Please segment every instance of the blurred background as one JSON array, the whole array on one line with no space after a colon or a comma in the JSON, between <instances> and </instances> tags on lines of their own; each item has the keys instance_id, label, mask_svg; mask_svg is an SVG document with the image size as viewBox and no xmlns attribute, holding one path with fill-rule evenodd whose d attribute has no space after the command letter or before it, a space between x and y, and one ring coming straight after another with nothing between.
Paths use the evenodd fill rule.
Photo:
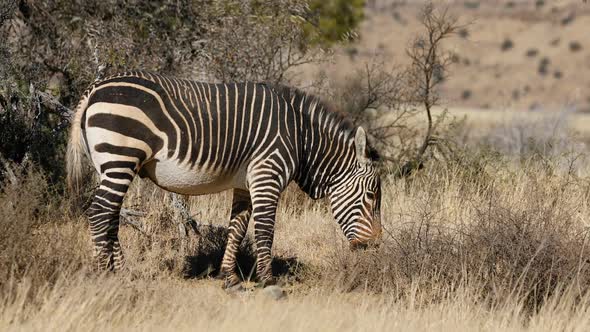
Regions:
<instances>
[{"instance_id":1,"label":"blurred background","mask_svg":"<svg viewBox=\"0 0 590 332\"><path fill-rule=\"evenodd\" d=\"M533 0L524 1L496 0L484 1L467 0L463 1L443 1L438 4L447 7L450 14L458 18L459 27L456 35L445 42L444 48L452 53L452 67L450 76L439 86L445 105L469 109L509 110L522 111L537 110L560 111L566 109L582 112L590 111L590 20L590 6L581 0L565 0L555 1ZM390 64L407 64L406 48L415 34L420 33L422 28L418 16L424 1L396 1L376 0L367 2L365 18L358 27L359 38L358 42L343 48L335 64L328 70L336 75L342 75L378 54Z\"/></svg>"}]
</instances>

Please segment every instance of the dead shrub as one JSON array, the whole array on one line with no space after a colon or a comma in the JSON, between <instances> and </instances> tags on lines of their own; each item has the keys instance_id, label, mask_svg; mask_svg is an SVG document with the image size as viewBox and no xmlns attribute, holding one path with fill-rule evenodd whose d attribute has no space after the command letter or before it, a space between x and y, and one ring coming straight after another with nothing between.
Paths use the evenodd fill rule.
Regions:
<instances>
[{"instance_id":1,"label":"dead shrub","mask_svg":"<svg viewBox=\"0 0 590 332\"><path fill-rule=\"evenodd\" d=\"M386 168L401 178L422 168L427 161L431 160L431 149L445 149L448 142L445 138L446 122L446 113L439 115L432 115L432 108L438 105L440 85L447 79L451 64L460 61L456 54L444 50L444 42L455 35L463 27L459 23L458 18L452 15L446 7L439 8L428 2L421 8L419 19L422 29L409 43L405 51L410 64L406 66L397 66L387 67L384 60L376 56L362 68L349 75L344 80L336 81L325 80L319 94L330 96L337 109L346 113L355 125L363 126L367 130L373 146L379 151Z\"/></svg>"},{"instance_id":2,"label":"dead shrub","mask_svg":"<svg viewBox=\"0 0 590 332\"><path fill-rule=\"evenodd\" d=\"M72 222L67 219L67 202L55 194L49 186L45 176L34 168L30 166L20 173L14 174L10 182L7 178L2 184L0 192L0 249L0 285L5 285L11 278L19 280L25 277L32 280L33 287L54 281L57 276L65 271L80 269L89 256L89 251L86 246L86 229L82 224Z\"/></svg>"}]
</instances>

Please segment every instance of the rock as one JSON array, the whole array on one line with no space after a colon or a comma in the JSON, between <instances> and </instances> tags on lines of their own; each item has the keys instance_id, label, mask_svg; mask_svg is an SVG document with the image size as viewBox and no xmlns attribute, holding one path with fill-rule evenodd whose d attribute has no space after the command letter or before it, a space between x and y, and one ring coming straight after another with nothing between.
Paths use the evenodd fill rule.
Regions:
<instances>
[{"instance_id":1,"label":"rock","mask_svg":"<svg viewBox=\"0 0 590 332\"><path fill-rule=\"evenodd\" d=\"M263 293L270 298L274 300L279 300L284 299L287 297L286 293L281 287L274 285L266 287L263 289Z\"/></svg>"}]
</instances>

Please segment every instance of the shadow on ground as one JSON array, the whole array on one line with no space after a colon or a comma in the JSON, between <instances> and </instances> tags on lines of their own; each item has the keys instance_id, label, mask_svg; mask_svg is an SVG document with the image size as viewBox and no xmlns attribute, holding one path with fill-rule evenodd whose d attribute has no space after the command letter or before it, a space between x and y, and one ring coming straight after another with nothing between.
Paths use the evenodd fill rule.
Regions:
<instances>
[{"instance_id":1,"label":"shadow on ground","mask_svg":"<svg viewBox=\"0 0 590 332\"><path fill-rule=\"evenodd\" d=\"M219 276L220 268L227 241L227 237L228 233L227 228L218 226L208 225L199 227L200 238L199 243L195 249L194 254L186 257L184 269L184 278L197 279ZM254 243L247 236L243 241L237 256L238 273L243 280L256 280L255 265L256 260ZM272 264L272 269L274 277L285 278L294 281L298 280L299 271L303 268L303 264L298 261L296 257L280 257L274 256Z\"/></svg>"}]
</instances>

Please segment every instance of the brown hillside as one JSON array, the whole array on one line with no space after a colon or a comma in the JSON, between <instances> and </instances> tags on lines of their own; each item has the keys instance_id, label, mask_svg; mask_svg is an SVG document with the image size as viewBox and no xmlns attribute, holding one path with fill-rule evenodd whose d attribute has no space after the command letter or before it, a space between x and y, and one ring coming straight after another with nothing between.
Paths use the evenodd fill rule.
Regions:
<instances>
[{"instance_id":1,"label":"brown hillside","mask_svg":"<svg viewBox=\"0 0 590 332\"><path fill-rule=\"evenodd\" d=\"M455 54L455 63L451 71L451 76L442 86L441 92L446 105L485 108L523 110L534 109L559 110L565 107L583 111L590 111L590 5L580 0L554 1L498 1L448 1L450 13L458 17L461 24L467 25L456 37L446 42L446 48ZM355 44L338 52L334 65L328 67L327 73L342 78L354 68L362 65L376 54L383 56L389 64L402 64L406 61L405 48L420 28L417 16L423 1L369 1L366 19L359 30L360 40Z\"/></svg>"}]
</instances>

